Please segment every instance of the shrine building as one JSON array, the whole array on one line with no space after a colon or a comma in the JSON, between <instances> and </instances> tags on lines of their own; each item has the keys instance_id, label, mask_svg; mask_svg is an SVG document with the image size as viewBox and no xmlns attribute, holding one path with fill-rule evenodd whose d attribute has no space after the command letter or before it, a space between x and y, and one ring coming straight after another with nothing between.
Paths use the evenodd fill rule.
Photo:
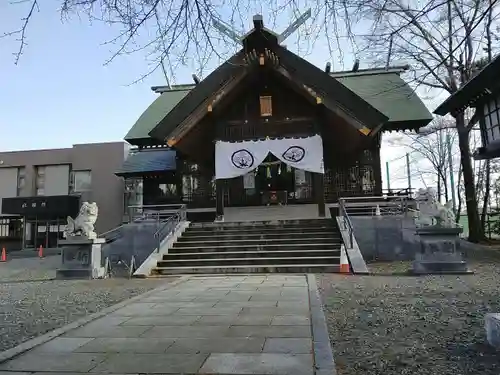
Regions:
<instances>
[{"instance_id":1,"label":"shrine building","mask_svg":"<svg viewBox=\"0 0 500 375\"><path fill-rule=\"evenodd\" d=\"M432 116L416 93L400 76L409 67L397 66L374 69L359 69L357 65L350 71L332 71L329 62L324 69L315 66L281 45L279 36L264 27L261 17L255 16L253 29L242 38L242 48L203 80L196 79L194 84L152 87L159 95L140 117L125 137L126 141L137 147L116 174L125 179L129 205L158 205L182 203L191 209L205 209L218 217L223 216L224 208L276 204L317 204L319 216L325 216L325 208L342 197L382 195L382 181L380 161L381 135L388 131L417 131L432 120Z\"/></svg>"}]
</instances>

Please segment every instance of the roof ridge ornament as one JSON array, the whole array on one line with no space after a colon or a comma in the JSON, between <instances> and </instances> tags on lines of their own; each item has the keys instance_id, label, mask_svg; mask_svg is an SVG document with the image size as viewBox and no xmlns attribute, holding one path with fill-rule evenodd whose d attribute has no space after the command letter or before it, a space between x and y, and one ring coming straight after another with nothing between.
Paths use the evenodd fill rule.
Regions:
<instances>
[{"instance_id":1,"label":"roof ridge ornament","mask_svg":"<svg viewBox=\"0 0 500 375\"><path fill-rule=\"evenodd\" d=\"M221 20L214 17L212 17L212 22L214 27L221 33L225 35L231 39L238 44L242 45L244 40L246 36L256 30L264 29L263 19L262 15L258 14L253 16L254 29L242 36L236 31L228 24ZM303 24L311 17L311 7L307 11L302 14L284 30L281 34L277 35L278 44L280 44L288 38L292 34Z\"/></svg>"}]
</instances>

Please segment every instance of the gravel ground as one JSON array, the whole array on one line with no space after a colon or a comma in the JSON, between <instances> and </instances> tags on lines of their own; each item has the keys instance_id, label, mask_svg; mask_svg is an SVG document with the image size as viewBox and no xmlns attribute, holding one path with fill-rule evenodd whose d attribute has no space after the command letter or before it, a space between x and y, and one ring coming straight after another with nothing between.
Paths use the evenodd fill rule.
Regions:
<instances>
[{"instance_id":1,"label":"gravel ground","mask_svg":"<svg viewBox=\"0 0 500 375\"><path fill-rule=\"evenodd\" d=\"M44 258L28 258L8 259L8 261L4 263L0 263L0 283L11 282L17 281L50 280L55 278L56 270L61 264L61 260L60 256L49 256Z\"/></svg>"},{"instance_id":2,"label":"gravel ground","mask_svg":"<svg viewBox=\"0 0 500 375\"><path fill-rule=\"evenodd\" d=\"M21 281L21 277L15 272L10 273L15 276L10 283L5 277L0 283L0 351L6 350L30 339L67 324L82 317L152 289L173 279L140 280L136 279L117 279L73 281L52 280L42 281ZM48 272L46 269L33 272L36 280L40 272Z\"/></svg>"},{"instance_id":3,"label":"gravel ground","mask_svg":"<svg viewBox=\"0 0 500 375\"><path fill-rule=\"evenodd\" d=\"M484 327L484 315L489 312L500 312L500 262L488 261L468 262L475 275L459 276L427 276L423 277L387 276L391 273L398 273L409 268L411 264L402 262L370 265L371 270L381 275L371 276L318 275L318 284L321 291L333 349L339 375L376 375L427 374L452 375L471 374L500 375L500 353L487 345Z\"/></svg>"}]
</instances>

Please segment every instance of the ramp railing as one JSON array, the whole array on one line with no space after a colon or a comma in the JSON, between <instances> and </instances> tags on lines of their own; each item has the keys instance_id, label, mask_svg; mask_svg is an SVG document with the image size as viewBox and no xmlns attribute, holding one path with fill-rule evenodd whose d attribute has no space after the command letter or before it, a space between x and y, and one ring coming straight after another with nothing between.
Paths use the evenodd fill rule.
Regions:
<instances>
[{"instance_id":1,"label":"ramp railing","mask_svg":"<svg viewBox=\"0 0 500 375\"><path fill-rule=\"evenodd\" d=\"M348 243L344 243L344 244L348 249L352 249L353 247L353 227L350 219L346 209L345 200L344 198L340 198L339 201L339 214L341 218L341 222L343 227L342 229L347 231L347 233Z\"/></svg>"},{"instance_id":2,"label":"ramp railing","mask_svg":"<svg viewBox=\"0 0 500 375\"><path fill-rule=\"evenodd\" d=\"M339 215L341 218L342 229L348 232L347 243L345 243L346 248L351 249L353 248L353 237L354 228L350 216L380 216L403 215L411 211L411 195L404 195L388 195L368 197L348 197L339 199Z\"/></svg>"},{"instance_id":3,"label":"ramp railing","mask_svg":"<svg viewBox=\"0 0 500 375\"><path fill-rule=\"evenodd\" d=\"M174 232L179 223L186 220L186 205L175 204L177 205L150 205L142 206L136 205L128 207L130 221L100 235L99 237L106 239L106 245L103 246L103 257L108 276L131 276L140 266L153 251L158 252L163 241Z\"/></svg>"},{"instance_id":4,"label":"ramp railing","mask_svg":"<svg viewBox=\"0 0 500 375\"><path fill-rule=\"evenodd\" d=\"M349 215L354 216L362 215L363 216L371 216L400 215L406 213L412 205L412 201L411 196L405 195L383 195L385 196L361 197L348 197L339 199L339 207L342 204Z\"/></svg>"}]
</instances>

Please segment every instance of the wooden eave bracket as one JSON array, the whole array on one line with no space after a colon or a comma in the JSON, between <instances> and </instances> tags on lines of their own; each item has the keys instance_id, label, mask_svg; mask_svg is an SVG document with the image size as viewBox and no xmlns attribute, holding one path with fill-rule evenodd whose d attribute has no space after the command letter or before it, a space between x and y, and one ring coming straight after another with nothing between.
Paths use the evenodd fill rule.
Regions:
<instances>
[{"instance_id":1,"label":"wooden eave bracket","mask_svg":"<svg viewBox=\"0 0 500 375\"><path fill-rule=\"evenodd\" d=\"M316 104L325 104L325 106L337 114L344 118L347 122L351 124L358 129L359 132L366 136L370 134L372 131L371 129L365 126L358 120L347 111L341 107L336 105L332 105L329 100L323 98L315 91L311 88L306 85L302 85L316 100Z\"/></svg>"},{"instance_id":2,"label":"wooden eave bracket","mask_svg":"<svg viewBox=\"0 0 500 375\"><path fill-rule=\"evenodd\" d=\"M330 100L326 99L324 105L330 110L336 114L358 130L362 134L366 136L377 134L373 130L364 125L364 123L359 120L348 111L341 106L335 103L332 103Z\"/></svg>"},{"instance_id":3,"label":"wooden eave bracket","mask_svg":"<svg viewBox=\"0 0 500 375\"><path fill-rule=\"evenodd\" d=\"M277 55L271 50L267 48L265 48L263 53L258 53L255 49L245 54L244 61L247 65L252 65L257 64L261 66L266 65L266 62L270 62L271 65L279 65L279 59Z\"/></svg>"},{"instance_id":4,"label":"wooden eave bracket","mask_svg":"<svg viewBox=\"0 0 500 375\"><path fill-rule=\"evenodd\" d=\"M323 98L319 95L311 88L304 84L303 86L310 94L315 99L317 104L322 104L323 102Z\"/></svg>"},{"instance_id":5,"label":"wooden eave bracket","mask_svg":"<svg viewBox=\"0 0 500 375\"><path fill-rule=\"evenodd\" d=\"M226 93L225 90L221 90L223 91L218 92L215 97L210 103L207 107L207 112L212 112L215 106L221 99L225 94Z\"/></svg>"}]
</instances>

